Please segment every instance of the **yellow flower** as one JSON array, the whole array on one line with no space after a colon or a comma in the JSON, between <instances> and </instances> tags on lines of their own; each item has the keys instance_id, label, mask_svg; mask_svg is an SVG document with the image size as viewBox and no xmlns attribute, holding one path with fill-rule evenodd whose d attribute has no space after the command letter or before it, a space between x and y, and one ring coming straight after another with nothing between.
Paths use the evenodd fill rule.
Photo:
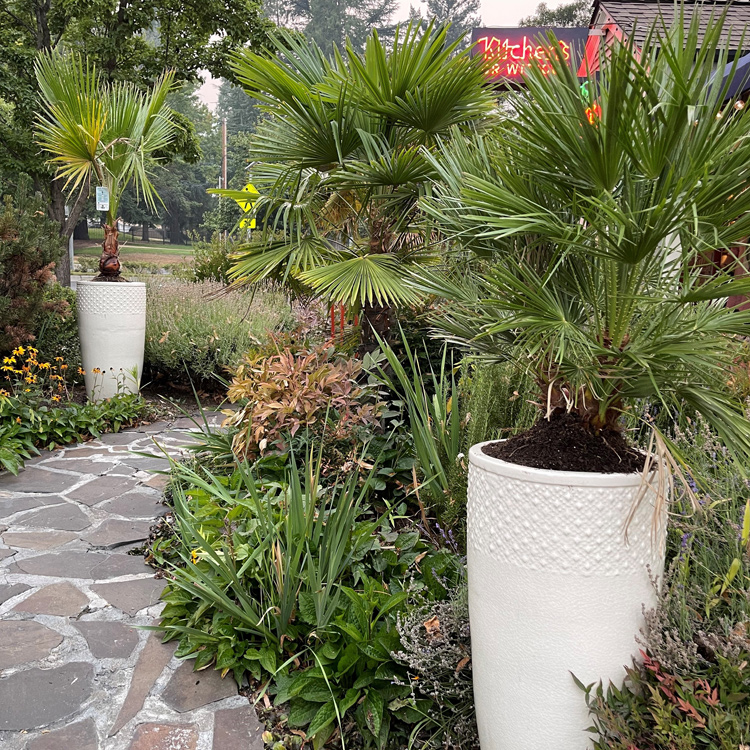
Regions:
<instances>
[{"instance_id":1,"label":"yellow flower","mask_svg":"<svg viewBox=\"0 0 750 750\"><path fill-rule=\"evenodd\" d=\"M84 375L86 374L85 370L80 367L78 367L78 374L80 375Z\"/></svg>"},{"instance_id":2,"label":"yellow flower","mask_svg":"<svg viewBox=\"0 0 750 750\"><path fill-rule=\"evenodd\" d=\"M53 395L51 399L54 402L59 402L61 399L59 395Z\"/></svg>"},{"instance_id":3,"label":"yellow flower","mask_svg":"<svg viewBox=\"0 0 750 750\"><path fill-rule=\"evenodd\" d=\"M18 346L12 353L14 355L22 355L24 354L26 350L22 346Z\"/></svg>"},{"instance_id":4,"label":"yellow flower","mask_svg":"<svg viewBox=\"0 0 750 750\"><path fill-rule=\"evenodd\" d=\"M68 366L67 364L63 364L61 365L60 366L60 370L64 370L68 368Z\"/></svg>"},{"instance_id":5,"label":"yellow flower","mask_svg":"<svg viewBox=\"0 0 750 750\"><path fill-rule=\"evenodd\" d=\"M36 348L32 347L28 347L28 351L32 354L34 355L38 354L38 350Z\"/></svg>"},{"instance_id":6,"label":"yellow flower","mask_svg":"<svg viewBox=\"0 0 750 750\"><path fill-rule=\"evenodd\" d=\"M15 357L4 357L2 362L6 365L11 365L16 363L16 361Z\"/></svg>"},{"instance_id":7,"label":"yellow flower","mask_svg":"<svg viewBox=\"0 0 750 750\"><path fill-rule=\"evenodd\" d=\"M95 374L101 374L101 369L97 367L96 367L92 369L92 372Z\"/></svg>"},{"instance_id":8,"label":"yellow flower","mask_svg":"<svg viewBox=\"0 0 750 750\"><path fill-rule=\"evenodd\" d=\"M19 424L21 424L21 419L20 417L16 417L16 422Z\"/></svg>"},{"instance_id":9,"label":"yellow flower","mask_svg":"<svg viewBox=\"0 0 750 750\"><path fill-rule=\"evenodd\" d=\"M41 369L49 369L51 365L47 362L41 362L43 363L39 363L40 370Z\"/></svg>"},{"instance_id":10,"label":"yellow flower","mask_svg":"<svg viewBox=\"0 0 750 750\"><path fill-rule=\"evenodd\" d=\"M191 553L191 560L193 564L196 564L198 560L198 555L196 550L192 550Z\"/></svg>"},{"instance_id":11,"label":"yellow flower","mask_svg":"<svg viewBox=\"0 0 750 750\"><path fill-rule=\"evenodd\" d=\"M9 397L10 395L8 391L4 389L0 389L0 396L2 396Z\"/></svg>"},{"instance_id":12,"label":"yellow flower","mask_svg":"<svg viewBox=\"0 0 750 750\"><path fill-rule=\"evenodd\" d=\"M60 362L64 361L64 358L59 356L54 358L56 362Z\"/></svg>"}]
</instances>

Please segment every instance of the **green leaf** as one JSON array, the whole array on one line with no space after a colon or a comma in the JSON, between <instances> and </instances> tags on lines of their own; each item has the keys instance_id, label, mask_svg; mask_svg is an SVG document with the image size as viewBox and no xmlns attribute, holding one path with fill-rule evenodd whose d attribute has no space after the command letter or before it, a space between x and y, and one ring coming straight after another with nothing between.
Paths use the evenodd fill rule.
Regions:
<instances>
[{"instance_id":1,"label":"green leaf","mask_svg":"<svg viewBox=\"0 0 750 750\"><path fill-rule=\"evenodd\" d=\"M310 723L306 733L309 737L313 737L333 722L336 718L336 708L333 700L329 700L329 702L320 707Z\"/></svg>"},{"instance_id":2,"label":"green leaf","mask_svg":"<svg viewBox=\"0 0 750 750\"><path fill-rule=\"evenodd\" d=\"M368 728L372 733L375 738L379 737L383 718L384 704L383 700L379 693L374 689L370 689L366 692L366 696L363 705L365 720Z\"/></svg>"}]
</instances>

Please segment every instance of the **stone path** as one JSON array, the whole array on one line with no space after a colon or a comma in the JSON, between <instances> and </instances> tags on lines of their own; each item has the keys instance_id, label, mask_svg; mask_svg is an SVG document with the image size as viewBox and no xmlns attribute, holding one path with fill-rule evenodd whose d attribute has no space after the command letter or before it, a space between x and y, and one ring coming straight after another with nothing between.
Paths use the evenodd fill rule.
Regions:
<instances>
[{"instance_id":1,"label":"stone path","mask_svg":"<svg viewBox=\"0 0 750 750\"><path fill-rule=\"evenodd\" d=\"M158 600L164 585L138 556L127 555L128 550L144 541L155 518L168 510L160 501L166 478L156 472L169 466L153 441L153 437L175 457L190 440L194 423L185 417L171 424L161 423L100 438L86 444L48 453L30 461L18 477L0 475L0 749L5 750L262 750L261 732L253 707L239 693L230 675L224 680L212 669L194 674L191 661L181 662L173 656L175 644L162 644L160 635L133 627L152 624L163 606ZM133 455L133 451L148 452L152 456Z\"/></svg>"}]
</instances>

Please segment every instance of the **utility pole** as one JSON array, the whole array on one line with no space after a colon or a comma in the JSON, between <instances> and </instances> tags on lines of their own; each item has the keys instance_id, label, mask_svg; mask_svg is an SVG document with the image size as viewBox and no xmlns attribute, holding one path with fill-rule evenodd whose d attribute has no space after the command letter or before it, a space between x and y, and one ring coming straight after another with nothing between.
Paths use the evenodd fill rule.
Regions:
<instances>
[{"instance_id":1,"label":"utility pole","mask_svg":"<svg viewBox=\"0 0 750 750\"><path fill-rule=\"evenodd\" d=\"M227 183L227 119L223 117L222 124L222 168L221 187L226 190L228 186ZM227 240L227 231L224 229L224 235L225 245Z\"/></svg>"}]
</instances>

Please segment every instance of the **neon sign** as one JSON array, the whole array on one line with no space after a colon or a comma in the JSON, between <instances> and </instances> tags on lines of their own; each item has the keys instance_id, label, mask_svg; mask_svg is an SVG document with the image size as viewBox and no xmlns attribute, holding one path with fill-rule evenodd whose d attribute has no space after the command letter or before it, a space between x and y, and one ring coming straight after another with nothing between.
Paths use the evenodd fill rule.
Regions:
<instances>
[{"instance_id":1,"label":"neon sign","mask_svg":"<svg viewBox=\"0 0 750 750\"><path fill-rule=\"evenodd\" d=\"M527 71L533 67L539 67L545 75L551 71L550 58L555 52L546 39L550 31L555 34L561 59L578 68L589 29L583 28L568 28L535 27L504 29L496 28L474 29L472 35L472 55L481 55L486 63L487 77L493 80L511 82L519 82Z\"/></svg>"}]
</instances>

